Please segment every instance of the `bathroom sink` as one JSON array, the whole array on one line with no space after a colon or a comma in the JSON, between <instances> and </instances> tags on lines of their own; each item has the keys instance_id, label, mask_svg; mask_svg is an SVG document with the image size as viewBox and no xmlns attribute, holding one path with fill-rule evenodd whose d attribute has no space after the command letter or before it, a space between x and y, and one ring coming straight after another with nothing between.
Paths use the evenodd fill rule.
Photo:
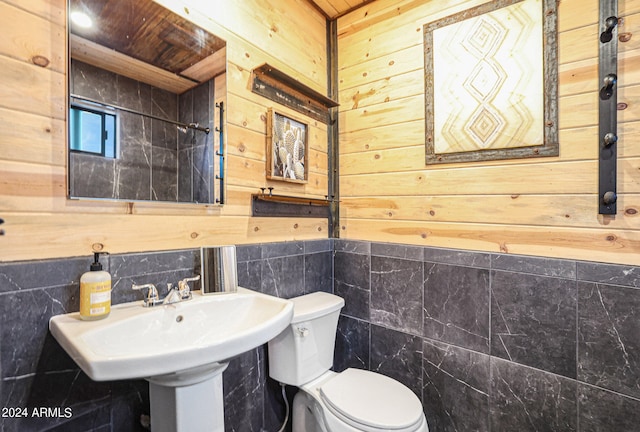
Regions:
<instances>
[{"instance_id":1,"label":"bathroom sink","mask_svg":"<svg viewBox=\"0 0 640 432\"><path fill-rule=\"evenodd\" d=\"M289 301L238 287L237 293L218 295L201 295L200 291L194 291L192 300L149 308L143 307L141 301L114 305L108 318L97 321L82 321L78 312L51 317L49 325L52 335L88 376L97 381L160 377L200 370L216 363L223 363L232 357L264 344L285 329L292 319L294 305Z\"/></svg>"}]
</instances>

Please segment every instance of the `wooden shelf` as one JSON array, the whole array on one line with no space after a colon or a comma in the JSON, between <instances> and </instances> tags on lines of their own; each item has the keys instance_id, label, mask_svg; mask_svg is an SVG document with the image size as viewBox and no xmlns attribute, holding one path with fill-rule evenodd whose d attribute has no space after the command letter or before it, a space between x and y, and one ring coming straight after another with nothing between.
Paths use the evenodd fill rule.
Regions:
<instances>
[{"instance_id":1,"label":"wooden shelf","mask_svg":"<svg viewBox=\"0 0 640 432\"><path fill-rule=\"evenodd\" d=\"M252 215L255 217L301 217L322 218L329 217L329 201L327 200L290 196L262 194L252 194Z\"/></svg>"},{"instance_id":2,"label":"wooden shelf","mask_svg":"<svg viewBox=\"0 0 640 432\"><path fill-rule=\"evenodd\" d=\"M279 70L267 64L263 64L252 71L252 91L275 102L279 103L303 114L327 124L330 122L329 110L339 105L337 102L303 84Z\"/></svg>"}]
</instances>

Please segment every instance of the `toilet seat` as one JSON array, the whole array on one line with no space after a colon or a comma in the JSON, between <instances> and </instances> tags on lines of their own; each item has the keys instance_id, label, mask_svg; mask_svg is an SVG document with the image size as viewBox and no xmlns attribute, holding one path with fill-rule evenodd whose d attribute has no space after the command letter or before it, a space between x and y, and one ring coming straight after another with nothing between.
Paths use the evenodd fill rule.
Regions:
<instances>
[{"instance_id":1,"label":"toilet seat","mask_svg":"<svg viewBox=\"0 0 640 432\"><path fill-rule=\"evenodd\" d=\"M326 407L338 418L356 429L368 432L390 431L399 432L413 432L424 422L423 408L417 396L404 385L393 379L377 373L358 369L347 369L325 383L320 388L320 395Z\"/></svg>"}]
</instances>

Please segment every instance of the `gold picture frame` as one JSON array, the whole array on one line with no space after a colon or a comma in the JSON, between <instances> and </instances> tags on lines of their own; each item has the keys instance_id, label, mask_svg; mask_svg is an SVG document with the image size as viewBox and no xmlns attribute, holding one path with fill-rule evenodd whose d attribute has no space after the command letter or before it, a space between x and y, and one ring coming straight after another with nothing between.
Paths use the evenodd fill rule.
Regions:
<instances>
[{"instance_id":1,"label":"gold picture frame","mask_svg":"<svg viewBox=\"0 0 640 432\"><path fill-rule=\"evenodd\" d=\"M266 150L267 160L266 179L304 184L308 182L308 123L294 117L280 113L270 107L267 118L267 146Z\"/></svg>"}]
</instances>

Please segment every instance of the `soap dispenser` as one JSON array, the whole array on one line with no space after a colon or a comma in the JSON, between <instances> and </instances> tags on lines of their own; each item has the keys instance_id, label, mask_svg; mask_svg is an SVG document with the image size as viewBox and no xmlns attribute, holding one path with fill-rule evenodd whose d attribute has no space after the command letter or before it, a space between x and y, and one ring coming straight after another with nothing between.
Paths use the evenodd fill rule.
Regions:
<instances>
[{"instance_id":1,"label":"soap dispenser","mask_svg":"<svg viewBox=\"0 0 640 432\"><path fill-rule=\"evenodd\" d=\"M108 272L104 270L99 260L100 254L106 254L106 252L98 253L94 253L94 261L90 267L90 271L84 273L80 279L80 317L84 320L96 320L105 318L109 315L111 307L111 276Z\"/></svg>"}]
</instances>

